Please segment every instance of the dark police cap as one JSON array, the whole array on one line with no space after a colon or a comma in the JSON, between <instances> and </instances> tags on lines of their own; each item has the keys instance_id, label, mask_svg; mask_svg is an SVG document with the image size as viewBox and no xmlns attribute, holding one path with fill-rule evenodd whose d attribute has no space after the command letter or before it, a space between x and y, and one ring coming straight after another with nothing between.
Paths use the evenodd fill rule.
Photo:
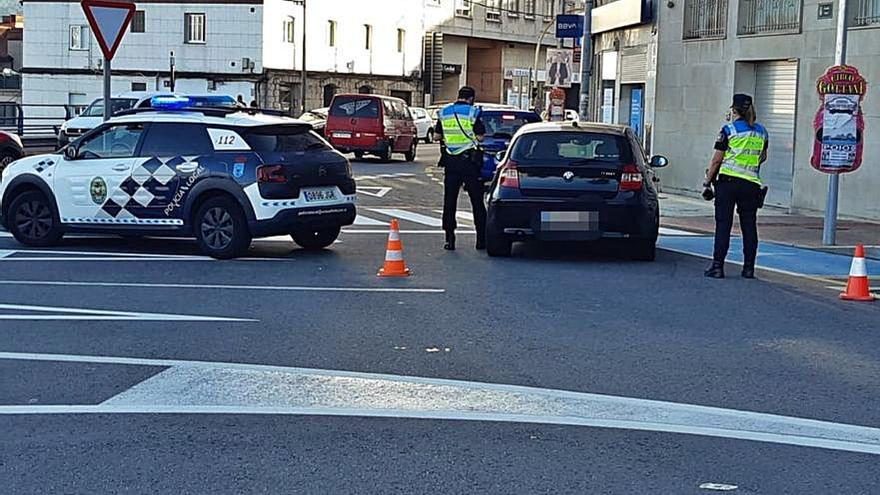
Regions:
<instances>
[{"instance_id":1,"label":"dark police cap","mask_svg":"<svg viewBox=\"0 0 880 495\"><path fill-rule=\"evenodd\" d=\"M475 98L476 94L475 89L469 86L465 86L460 89L458 95L459 99L464 99Z\"/></svg>"},{"instance_id":2,"label":"dark police cap","mask_svg":"<svg viewBox=\"0 0 880 495\"><path fill-rule=\"evenodd\" d=\"M753 100L751 96L746 94L736 94L733 96L732 107L737 108L746 109L752 106Z\"/></svg>"}]
</instances>

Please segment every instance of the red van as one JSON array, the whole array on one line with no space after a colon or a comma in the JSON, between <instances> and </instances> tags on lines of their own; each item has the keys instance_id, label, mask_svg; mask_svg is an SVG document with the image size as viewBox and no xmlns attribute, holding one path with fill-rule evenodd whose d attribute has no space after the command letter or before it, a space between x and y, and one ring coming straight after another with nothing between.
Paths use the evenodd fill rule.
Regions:
<instances>
[{"instance_id":1,"label":"red van","mask_svg":"<svg viewBox=\"0 0 880 495\"><path fill-rule=\"evenodd\" d=\"M407 161L415 161L417 148L417 132L413 118L407 105L403 100L389 96L366 94L339 94L333 98L324 130L326 137L335 148L343 153L353 153L358 160L367 154L377 156L383 161L390 161L392 153L403 153Z\"/></svg>"}]
</instances>

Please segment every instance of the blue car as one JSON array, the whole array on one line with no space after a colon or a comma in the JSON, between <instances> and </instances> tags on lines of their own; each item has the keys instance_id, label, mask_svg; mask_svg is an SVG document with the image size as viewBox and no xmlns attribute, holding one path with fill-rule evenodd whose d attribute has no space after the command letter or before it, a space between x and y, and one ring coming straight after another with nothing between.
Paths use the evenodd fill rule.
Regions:
<instances>
[{"instance_id":1,"label":"blue car","mask_svg":"<svg viewBox=\"0 0 880 495\"><path fill-rule=\"evenodd\" d=\"M493 178L497 167L496 152L507 150L513 136L521 127L529 123L542 122L540 115L533 111L510 109L501 109L483 108L480 116L486 127L486 135L484 140L481 144L485 152L483 167L481 173L481 178L489 182Z\"/></svg>"}]
</instances>

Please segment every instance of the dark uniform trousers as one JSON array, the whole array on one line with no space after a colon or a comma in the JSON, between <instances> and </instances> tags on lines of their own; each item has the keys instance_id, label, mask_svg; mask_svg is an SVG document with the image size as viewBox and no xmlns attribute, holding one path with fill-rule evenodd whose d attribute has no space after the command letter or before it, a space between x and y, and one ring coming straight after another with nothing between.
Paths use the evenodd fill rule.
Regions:
<instances>
[{"instance_id":1,"label":"dark uniform trousers","mask_svg":"<svg viewBox=\"0 0 880 495\"><path fill-rule=\"evenodd\" d=\"M453 234L457 227L456 215L458 202L459 192L463 186L469 197L471 203L477 235L477 243L482 244L485 237L486 218L487 214L484 202L484 185L479 176L479 172L473 164L468 153L457 156L448 155L443 158L445 171L444 184L444 199L442 221L442 226L447 235Z\"/></svg>"},{"instance_id":2,"label":"dark uniform trousers","mask_svg":"<svg viewBox=\"0 0 880 495\"><path fill-rule=\"evenodd\" d=\"M744 260L746 265L754 266L758 247L757 214L759 206L761 189L758 184L742 179L724 175L719 175L715 187L715 215L716 225L714 251L714 262L724 263L729 247L735 206L740 219L740 225L742 233Z\"/></svg>"}]
</instances>

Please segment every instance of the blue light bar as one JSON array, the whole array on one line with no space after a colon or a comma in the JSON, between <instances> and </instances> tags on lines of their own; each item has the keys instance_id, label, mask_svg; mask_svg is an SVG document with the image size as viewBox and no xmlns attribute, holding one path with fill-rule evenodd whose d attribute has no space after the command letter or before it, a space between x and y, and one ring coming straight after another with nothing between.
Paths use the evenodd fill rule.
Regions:
<instances>
[{"instance_id":1,"label":"blue light bar","mask_svg":"<svg viewBox=\"0 0 880 495\"><path fill-rule=\"evenodd\" d=\"M193 106L190 99L191 98L173 95L164 95L162 96L155 96L151 98L150 104L152 108L159 110L179 110Z\"/></svg>"},{"instance_id":2,"label":"blue light bar","mask_svg":"<svg viewBox=\"0 0 880 495\"><path fill-rule=\"evenodd\" d=\"M189 97L191 107L235 107L237 103L236 99L228 95L204 95L202 96L193 96Z\"/></svg>"}]
</instances>

